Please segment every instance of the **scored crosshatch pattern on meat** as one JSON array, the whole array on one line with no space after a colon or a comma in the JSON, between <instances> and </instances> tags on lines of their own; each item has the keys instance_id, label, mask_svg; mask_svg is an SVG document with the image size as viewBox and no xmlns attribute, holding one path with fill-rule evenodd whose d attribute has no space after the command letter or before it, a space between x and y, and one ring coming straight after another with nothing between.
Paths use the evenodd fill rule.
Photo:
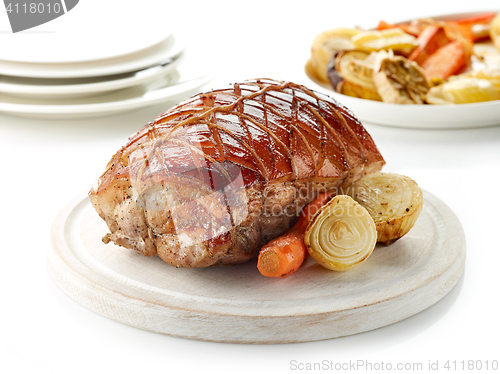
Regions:
<instances>
[{"instance_id":1,"label":"scored crosshatch pattern on meat","mask_svg":"<svg viewBox=\"0 0 500 374\"><path fill-rule=\"evenodd\" d=\"M261 245L286 231L300 210L322 190L331 190L348 184L367 173L380 170L384 162L371 137L351 112L330 98L293 83L260 78L195 96L167 111L130 138L129 143L115 155L90 195L93 204L112 232L104 239L151 256L156 254L174 266L197 267L240 263L251 258Z\"/></svg>"}]
</instances>

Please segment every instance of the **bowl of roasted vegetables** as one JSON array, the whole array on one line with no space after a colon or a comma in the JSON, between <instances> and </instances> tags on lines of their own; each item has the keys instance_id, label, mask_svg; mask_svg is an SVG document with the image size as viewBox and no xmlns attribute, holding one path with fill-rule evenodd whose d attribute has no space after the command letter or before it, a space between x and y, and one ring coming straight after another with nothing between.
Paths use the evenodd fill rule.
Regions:
<instances>
[{"instance_id":1,"label":"bowl of roasted vegetables","mask_svg":"<svg viewBox=\"0 0 500 374\"><path fill-rule=\"evenodd\" d=\"M334 28L316 35L311 45L311 53L305 68L306 75L314 82L351 108L362 119L382 124L427 127L468 127L500 124L500 24L500 12L492 11L429 17L394 23L380 21L376 28L367 29L351 28ZM413 106L427 109L418 109Z\"/></svg>"}]
</instances>

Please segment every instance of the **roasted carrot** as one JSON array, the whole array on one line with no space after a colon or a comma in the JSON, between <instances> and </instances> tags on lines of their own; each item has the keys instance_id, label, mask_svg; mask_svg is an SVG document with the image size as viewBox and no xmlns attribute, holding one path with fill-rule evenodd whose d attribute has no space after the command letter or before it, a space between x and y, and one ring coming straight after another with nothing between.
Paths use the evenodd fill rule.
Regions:
<instances>
[{"instance_id":1,"label":"roasted carrot","mask_svg":"<svg viewBox=\"0 0 500 374\"><path fill-rule=\"evenodd\" d=\"M421 33L418 38L419 45L412 53L409 57L409 60L415 61L417 64L422 65L428 57L442 47L450 42L443 27L436 25L429 25Z\"/></svg>"},{"instance_id":2,"label":"roasted carrot","mask_svg":"<svg viewBox=\"0 0 500 374\"><path fill-rule=\"evenodd\" d=\"M381 31L383 30L395 28L400 28L407 33L416 37L420 36L419 35L420 30L416 27L415 27L408 23L390 24L384 21L380 21L377 27L377 30Z\"/></svg>"},{"instance_id":3,"label":"roasted carrot","mask_svg":"<svg viewBox=\"0 0 500 374\"><path fill-rule=\"evenodd\" d=\"M288 232L265 245L261 250L259 254L257 267L261 274L267 277L277 277L284 278L296 272L302 264L308 253L307 248L304 242L304 237L307 226L312 216L335 194L331 193L322 193L314 200L304 208L298 221Z\"/></svg>"},{"instance_id":4,"label":"roasted carrot","mask_svg":"<svg viewBox=\"0 0 500 374\"><path fill-rule=\"evenodd\" d=\"M456 34L459 33L464 38L474 43L488 39L489 35L487 26L491 23L496 14L491 12L465 18L445 21L439 23L444 25L447 32L452 39L456 39ZM406 32L418 38L425 28L430 24L426 19L409 22L391 24L384 21L380 21L377 27L377 30L384 30L394 28L401 28ZM433 24L437 24L437 22L432 22Z\"/></svg>"},{"instance_id":5,"label":"roasted carrot","mask_svg":"<svg viewBox=\"0 0 500 374\"><path fill-rule=\"evenodd\" d=\"M449 76L457 74L467 66L467 59L464 45L460 42L455 40L438 49L438 50L427 58L421 65L428 79L430 80L434 78L447 79Z\"/></svg>"},{"instance_id":6,"label":"roasted carrot","mask_svg":"<svg viewBox=\"0 0 500 374\"><path fill-rule=\"evenodd\" d=\"M480 23L485 24L489 24L497 14L496 12L488 12L490 13L486 13L456 20L454 21L461 24L476 24Z\"/></svg>"},{"instance_id":7,"label":"roasted carrot","mask_svg":"<svg viewBox=\"0 0 500 374\"><path fill-rule=\"evenodd\" d=\"M477 42L489 38L489 34L487 26L491 23L493 19L496 15L496 13L486 13L480 15L446 22L447 26L451 29L462 34L466 38L473 42ZM483 28L477 26L479 26L486 26ZM475 27L478 30L474 30Z\"/></svg>"},{"instance_id":8,"label":"roasted carrot","mask_svg":"<svg viewBox=\"0 0 500 374\"><path fill-rule=\"evenodd\" d=\"M383 21L380 21L376 29L380 31L392 28L394 28L394 25L392 25L382 20Z\"/></svg>"}]
</instances>

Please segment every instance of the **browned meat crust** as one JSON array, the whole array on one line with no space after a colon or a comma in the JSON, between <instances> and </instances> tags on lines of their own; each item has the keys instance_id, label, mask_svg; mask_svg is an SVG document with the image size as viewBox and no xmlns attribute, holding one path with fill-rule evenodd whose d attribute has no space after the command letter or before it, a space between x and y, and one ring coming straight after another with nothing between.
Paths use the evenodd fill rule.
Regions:
<instances>
[{"instance_id":1,"label":"browned meat crust","mask_svg":"<svg viewBox=\"0 0 500 374\"><path fill-rule=\"evenodd\" d=\"M89 194L93 206L108 225L110 232L102 239L137 251L146 256L158 255L169 264L179 267L201 267L242 263L250 259L263 244L285 232L302 208L323 190L334 190L346 185L366 174L380 170L384 162L371 137L350 111L329 97L293 83L261 79L241 83L195 96L162 114L130 138L128 144L115 154L103 174Z\"/></svg>"}]
</instances>

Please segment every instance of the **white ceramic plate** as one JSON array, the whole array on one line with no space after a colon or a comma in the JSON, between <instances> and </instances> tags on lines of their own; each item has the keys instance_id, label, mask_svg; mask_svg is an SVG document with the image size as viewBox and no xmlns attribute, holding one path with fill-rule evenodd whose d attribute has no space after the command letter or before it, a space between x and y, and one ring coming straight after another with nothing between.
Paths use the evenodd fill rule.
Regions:
<instances>
[{"instance_id":1,"label":"white ceramic plate","mask_svg":"<svg viewBox=\"0 0 500 374\"><path fill-rule=\"evenodd\" d=\"M135 53L107 59L76 63L54 64L39 64L4 61L0 61L0 74L20 77L39 78L76 78L105 76L118 74L135 71L156 65L162 61L178 56L186 47L186 42L173 34L159 43L145 50Z\"/></svg>"},{"instance_id":2,"label":"white ceramic plate","mask_svg":"<svg viewBox=\"0 0 500 374\"><path fill-rule=\"evenodd\" d=\"M157 33L153 33L149 28L135 28L124 29L119 32L97 32L97 31L81 33L70 32L20 33L14 37L9 33L0 33L0 44L2 48L0 62L19 62L29 64L54 64L79 63L102 60L140 52L157 44L169 37L173 32L167 28ZM93 26L99 28L99 24Z\"/></svg>"},{"instance_id":3,"label":"white ceramic plate","mask_svg":"<svg viewBox=\"0 0 500 374\"><path fill-rule=\"evenodd\" d=\"M122 113L162 102L178 100L193 94L201 87L213 79L212 75L200 75L194 78L178 76L178 81L172 84L173 73L161 81L156 81L151 83L117 91L112 93L80 99L68 99L63 102L59 101L54 105L54 101L46 100L45 101L3 96L0 105L0 112L28 117L43 118L77 118L106 115L117 113Z\"/></svg>"},{"instance_id":4,"label":"white ceramic plate","mask_svg":"<svg viewBox=\"0 0 500 374\"><path fill-rule=\"evenodd\" d=\"M385 103L356 98L336 93L328 85L321 82L315 77L314 70L307 61L304 71L311 87L332 97L350 109L361 121L369 123L396 127L430 129L450 129L482 127L500 125L500 101L454 105L405 105ZM431 17L442 19L453 19L487 13L487 11L479 12L442 15Z\"/></svg>"},{"instance_id":5,"label":"white ceramic plate","mask_svg":"<svg viewBox=\"0 0 500 374\"><path fill-rule=\"evenodd\" d=\"M182 54L162 64L142 70L118 75L86 78L49 79L45 78L31 78L7 76L0 76L0 93L2 93L14 96L36 98L53 98L51 99L85 97L97 94L126 88L145 83L165 76L173 71L179 64L183 60L184 54Z\"/></svg>"}]
</instances>

